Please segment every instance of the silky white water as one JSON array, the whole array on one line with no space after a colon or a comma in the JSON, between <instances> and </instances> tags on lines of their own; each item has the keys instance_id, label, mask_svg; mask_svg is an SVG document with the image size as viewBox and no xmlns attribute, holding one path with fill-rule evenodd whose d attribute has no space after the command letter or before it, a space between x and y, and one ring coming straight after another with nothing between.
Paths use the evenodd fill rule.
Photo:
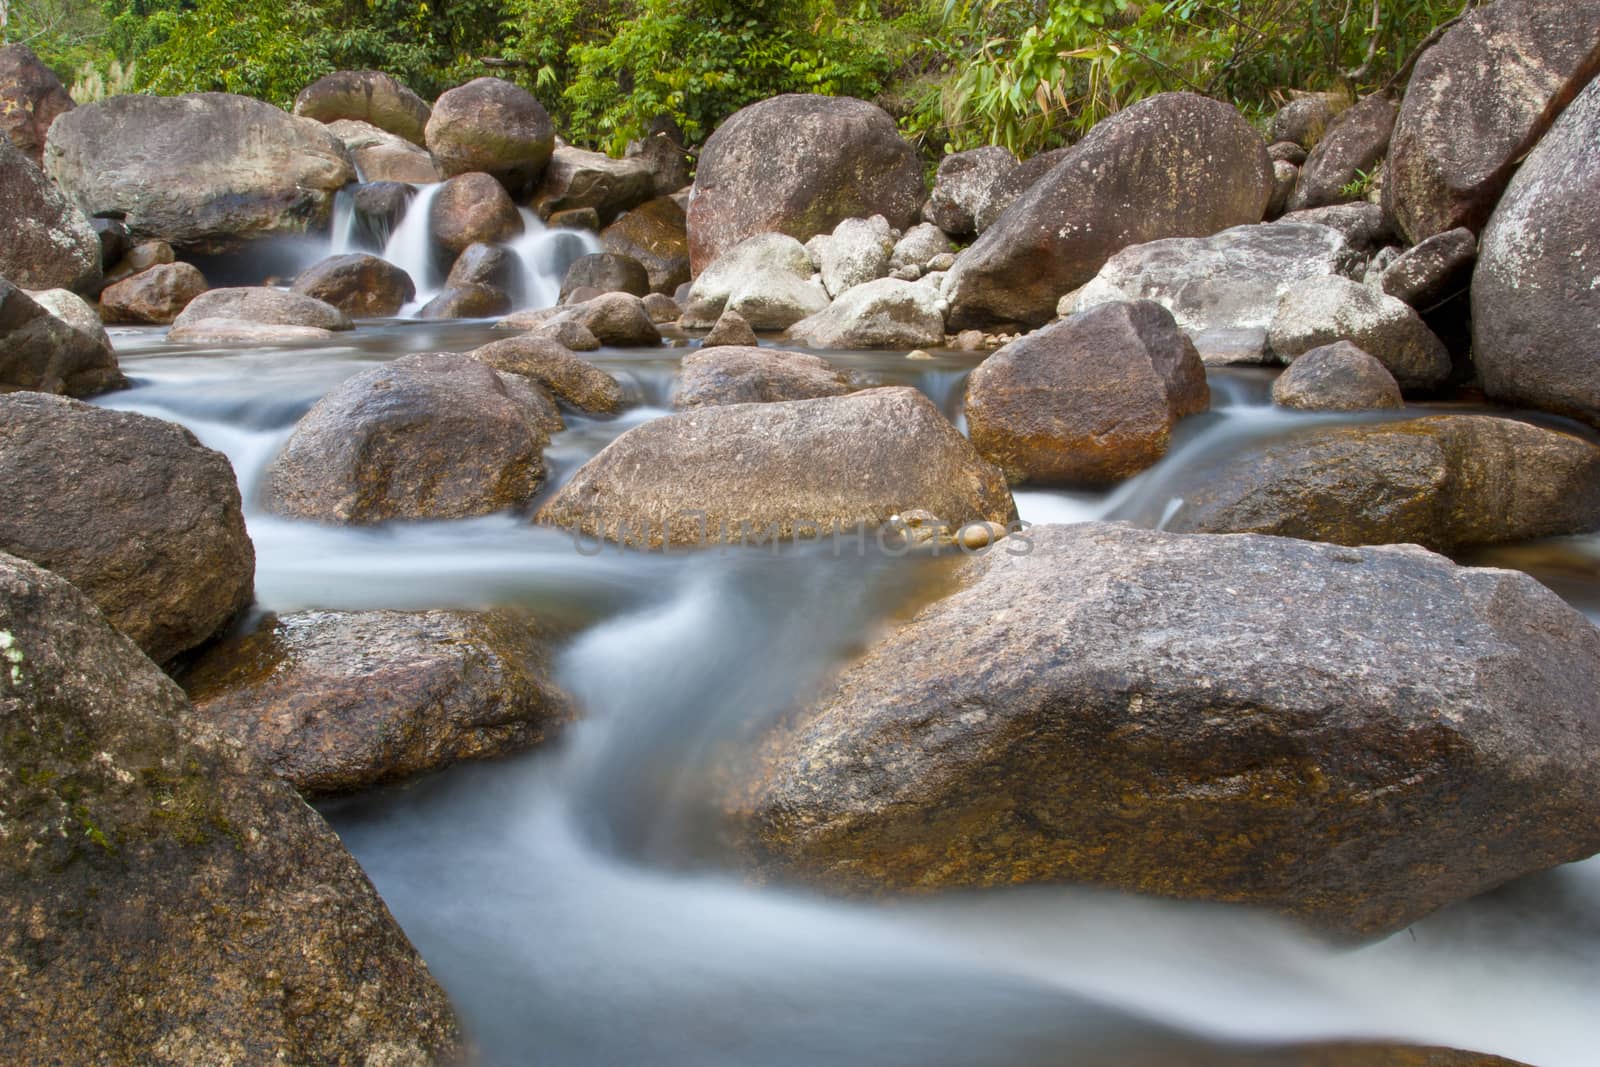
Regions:
<instances>
[{"instance_id":1,"label":"silky white water","mask_svg":"<svg viewBox=\"0 0 1600 1067\"><path fill-rule=\"evenodd\" d=\"M813 1065L1033 1065L1180 1048L1186 1041L1387 1038L1474 1048L1550 1067L1590 1067L1600 1038L1600 861L1549 872L1446 910L1375 946L1335 951L1265 916L1071 889L1002 890L874 906L742 883L718 847L711 779L722 752L821 683L895 612L927 595L930 562L830 552L821 546L667 555L610 550L584 555L569 537L514 516L348 530L269 518L254 503L261 472L303 411L349 373L404 352L472 348L496 335L480 324L396 324L298 350L196 351L166 345L158 331L122 331L115 337L135 387L98 402L180 421L235 463L257 552L260 609L525 605L568 628L558 673L586 715L557 745L493 763L469 765L324 809L448 991L487 1064ZM1193 472L1307 420L1268 407L1263 374L1213 373L1216 411L1183 423L1168 459L1112 494L1018 493L1022 515L1037 522L1114 517L1155 525ZM555 483L629 426L665 412L678 351L595 352L593 360L623 379L640 405L615 422L570 418L548 452ZM1567 581L1551 585L1593 614L1600 602L1600 538L1581 538L1502 553ZM970 356L829 355L837 362L922 388L954 415Z\"/></svg>"}]
</instances>

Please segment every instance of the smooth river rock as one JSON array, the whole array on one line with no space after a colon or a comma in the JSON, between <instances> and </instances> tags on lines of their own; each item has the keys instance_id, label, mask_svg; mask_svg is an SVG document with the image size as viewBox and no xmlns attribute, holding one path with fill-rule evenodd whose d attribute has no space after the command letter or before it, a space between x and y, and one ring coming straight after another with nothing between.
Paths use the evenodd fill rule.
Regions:
<instances>
[{"instance_id":1,"label":"smooth river rock","mask_svg":"<svg viewBox=\"0 0 1600 1067\"><path fill-rule=\"evenodd\" d=\"M621 411L625 398L622 386L614 377L580 357L552 338L524 335L492 342L470 352L471 358L503 374L514 374L537 383L557 399L584 414L611 415Z\"/></svg>"},{"instance_id":2,"label":"smooth river rock","mask_svg":"<svg viewBox=\"0 0 1600 1067\"><path fill-rule=\"evenodd\" d=\"M647 270L651 291L669 295L691 279L686 215L682 207L670 197L658 197L632 208L600 232L601 246L607 251L627 256L641 263Z\"/></svg>"},{"instance_id":3,"label":"smooth river rock","mask_svg":"<svg viewBox=\"0 0 1600 1067\"><path fill-rule=\"evenodd\" d=\"M352 317L371 318L392 317L416 297L415 283L404 270L377 256L365 253L349 253L330 257L308 268L295 279L290 290L293 294L309 297L327 304Z\"/></svg>"},{"instance_id":4,"label":"smooth river rock","mask_svg":"<svg viewBox=\"0 0 1600 1067\"><path fill-rule=\"evenodd\" d=\"M881 278L847 289L825 308L792 325L788 332L789 339L807 346L826 349L914 349L941 345L945 337L943 303L935 287L891 278Z\"/></svg>"},{"instance_id":5,"label":"smooth river rock","mask_svg":"<svg viewBox=\"0 0 1600 1067\"><path fill-rule=\"evenodd\" d=\"M576 715L571 702L552 682L548 634L536 621L515 611L310 611L267 617L253 633L229 638L211 647L180 679L197 711L307 797L346 793L414 776L464 760L490 758L538 745Z\"/></svg>"},{"instance_id":6,"label":"smooth river rock","mask_svg":"<svg viewBox=\"0 0 1600 1067\"><path fill-rule=\"evenodd\" d=\"M425 144L449 176L481 171L492 175L513 191L529 188L541 178L555 148L554 127L544 107L527 91L500 78L482 77L443 93L435 102L425 130Z\"/></svg>"},{"instance_id":7,"label":"smooth river rock","mask_svg":"<svg viewBox=\"0 0 1600 1067\"><path fill-rule=\"evenodd\" d=\"M106 323L170 325L192 301L208 290L208 284L199 269L188 263L166 263L153 266L107 287L100 294L101 315Z\"/></svg>"},{"instance_id":8,"label":"smooth river rock","mask_svg":"<svg viewBox=\"0 0 1600 1067\"><path fill-rule=\"evenodd\" d=\"M346 313L330 304L306 295L264 287L238 287L208 290L192 299L174 321L168 336L173 341L204 342L234 334L247 338L258 334L249 327L267 328L258 333L266 337L279 328L315 330L322 334L353 329L353 324Z\"/></svg>"},{"instance_id":9,"label":"smooth river rock","mask_svg":"<svg viewBox=\"0 0 1600 1067\"><path fill-rule=\"evenodd\" d=\"M315 810L190 706L180 689L66 581L19 559L0 554L0 783L6 806L5 833L0 835L0 997L7 1023L0 1030L0 1060L14 1064L81 1063L199 1064L288 1063L421 1065L454 1061L463 1051L450 1004L360 868Z\"/></svg>"},{"instance_id":10,"label":"smooth river rock","mask_svg":"<svg viewBox=\"0 0 1600 1067\"><path fill-rule=\"evenodd\" d=\"M1342 341L1310 350L1298 356L1273 383L1272 399L1279 406L1302 410L1337 411L1402 408L1404 403L1399 385L1380 361L1349 342Z\"/></svg>"},{"instance_id":11,"label":"smooth river rock","mask_svg":"<svg viewBox=\"0 0 1600 1067\"><path fill-rule=\"evenodd\" d=\"M538 514L538 520L589 537L649 547L817 538L881 526L895 515L922 508L957 528L970 521L1011 522L1016 512L1000 471L983 461L968 442L921 392L904 387L872 389L841 397L706 407L646 422L624 433L576 472Z\"/></svg>"},{"instance_id":12,"label":"smooth river rock","mask_svg":"<svg viewBox=\"0 0 1600 1067\"><path fill-rule=\"evenodd\" d=\"M1513 571L1465 569L1415 546L1357 549L1258 536L1187 536L1096 523L1028 528L961 566L955 593L926 608L873 645L826 693L760 744L744 783L727 791L734 832L756 872L838 890L874 893L1069 882L1267 907L1338 935L1372 937L1393 933L1442 906L1600 849L1600 630L1530 577Z\"/></svg>"}]
</instances>

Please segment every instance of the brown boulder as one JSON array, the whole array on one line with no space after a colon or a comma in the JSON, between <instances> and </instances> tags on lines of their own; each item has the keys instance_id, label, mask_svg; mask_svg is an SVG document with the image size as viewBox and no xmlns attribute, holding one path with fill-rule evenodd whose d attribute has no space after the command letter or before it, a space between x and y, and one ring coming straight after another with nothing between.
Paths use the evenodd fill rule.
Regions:
<instances>
[{"instance_id":1,"label":"brown boulder","mask_svg":"<svg viewBox=\"0 0 1600 1067\"><path fill-rule=\"evenodd\" d=\"M514 202L499 181L485 173L469 173L454 177L443 184L431 205L430 230L435 241L455 257L473 243L495 243L520 235L524 230L524 222Z\"/></svg>"},{"instance_id":2,"label":"brown boulder","mask_svg":"<svg viewBox=\"0 0 1600 1067\"><path fill-rule=\"evenodd\" d=\"M117 324L171 324L192 301L208 289L204 276L196 267L186 263L168 263L154 266L110 286L100 293L101 315L105 322Z\"/></svg>"},{"instance_id":3,"label":"brown boulder","mask_svg":"<svg viewBox=\"0 0 1600 1067\"><path fill-rule=\"evenodd\" d=\"M810 538L880 526L899 513L923 508L956 527L971 521L1010 522L1016 513L1000 472L987 464L923 394L911 388L883 388L821 399L705 407L648 422L627 431L584 465L538 513L538 520L587 536L649 547Z\"/></svg>"},{"instance_id":4,"label":"brown boulder","mask_svg":"<svg viewBox=\"0 0 1600 1067\"><path fill-rule=\"evenodd\" d=\"M797 352L729 345L700 350L685 357L673 400L674 408L683 409L717 405L792 401L844 395L864 387L851 374L841 371L818 356Z\"/></svg>"},{"instance_id":5,"label":"brown boulder","mask_svg":"<svg viewBox=\"0 0 1600 1067\"><path fill-rule=\"evenodd\" d=\"M513 190L529 188L541 178L554 150L554 128L544 107L526 90L498 78L482 77L444 93L435 102L425 133L426 145L449 176L478 172L491 174Z\"/></svg>"},{"instance_id":6,"label":"brown boulder","mask_svg":"<svg viewBox=\"0 0 1600 1067\"><path fill-rule=\"evenodd\" d=\"M1600 447L1576 436L1509 419L1477 415L1437 415L1401 422L1317 428L1296 432L1233 457L1173 493L1184 500L1165 527L1175 532L1271 534L1351 545L1413 542L1440 551L1590 531L1600 527Z\"/></svg>"},{"instance_id":7,"label":"brown boulder","mask_svg":"<svg viewBox=\"0 0 1600 1067\"><path fill-rule=\"evenodd\" d=\"M340 71L324 76L302 90L294 102L293 113L329 124L341 120L364 122L416 145L425 144L425 131L432 111L420 97L388 74L367 70L363 71Z\"/></svg>"},{"instance_id":8,"label":"brown boulder","mask_svg":"<svg viewBox=\"0 0 1600 1067\"><path fill-rule=\"evenodd\" d=\"M1416 62L1394 133L1385 176L1384 201L1399 229L1414 243L1462 225L1476 232L1483 228L1518 164L1543 136L1566 105L1600 70L1600 0L1500 0L1471 10Z\"/></svg>"},{"instance_id":9,"label":"brown boulder","mask_svg":"<svg viewBox=\"0 0 1600 1067\"><path fill-rule=\"evenodd\" d=\"M1287 206L1290 211L1326 206L1361 199L1343 190L1363 175L1370 175L1384 159L1396 121L1397 108L1393 100L1374 94L1342 112L1328 128L1326 134L1311 151L1300 171L1296 188Z\"/></svg>"},{"instance_id":10,"label":"brown boulder","mask_svg":"<svg viewBox=\"0 0 1600 1067\"><path fill-rule=\"evenodd\" d=\"M405 271L376 256L363 253L352 253L328 258L302 272L295 280L289 291L327 303L350 316L366 318L394 316L416 296L415 284Z\"/></svg>"},{"instance_id":11,"label":"brown boulder","mask_svg":"<svg viewBox=\"0 0 1600 1067\"><path fill-rule=\"evenodd\" d=\"M738 312L730 308L723 311L711 329L701 341L701 349L723 346L737 346L754 347L759 344L759 339L747 320Z\"/></svg>"},{"instance_id":12,"label":"brown boulder","mask_svg":"<svg viewBox=\"0 0 1600 1067\"><path fill-rule=\"evenodd\" d=\"M482 286L508 293L523 291L525 277L521 261L506 247L479 242L468 246L456 257L445 282L445 289Z\"/></svg>"},{"instance_id":13,"label":"brown boulder","mask_svg":"<svg viewBox=\"0 0 1600 1067\"><path fill-rule=\"evenodd\" d=\"M401 182L421 185L442 182L446 176L438 163L427 150L402 137L387 132L367 122L347 119L341 119L329 123L327 127L346 147L363 183L388 182Z\"/></svg>"},{"instance_id":14,"label":"brown boulder","mask_svg":"<svg viewBox=\"0 0 1600 1067\"><path fill-rule=\"evenodd\" d=\"M20 289L0 277L0 394L23 390L83 397L126 386L127 382L119 370L116 357L104 335L91 335L56 316Z\"/></svg>"},{"instance_id":15,"label":"brown boulder","mask_svg":"<svg viewBox=\"0 0 1600 1067\"><path fill-rule=\"evenodd\" d=\"M757 233L781 232L801 240L832 231L843 219L883 214L895 228L904 228L913 223L926 194L919 165L912 147L902 139L893 119L879 107L857 99L789 94L744 107L721 124L702 149L687 216L692 271L698 275L722 253Z\"/></svg>"},{"instance_id":16,"label":"brown boulder","mask_svg":"<svg viewBox=\"0 0 1600 1067\"><path fill-rule=\"evenodd\" d=\"M560 311L548 324L555 327L563 322L572 322L584 327L602 344L625 347L660 345L662 335L639 297L620 292L603 294Z\"/></svg>"},{"instance_id":17,"label":"brown boulder","mask_svg":"<svg viewBox=\"0 0 1600 1067\"><path fill-rule=\"evenodd\" d=\"M63 288L91 294L101 279L102 246L99 237L87 218L27 156L0 134L0 235L0 276L23 288L37 290Z\"/></svg>"},{"instance_id":18,"label":"brown boulder","mask_svg":"<svg viewBox=\"0 0 1600 1067\"><path fill-rule=\"evenodd\" d=\"M188 429L136 413L107 410L31 392L0 397L0 491L7 503L0 511L0 551L26 558L64 577L93 600L109 621L161 663L211 637L252 601L255 553L246 532L235 475L226 457L201 446Z\"/></svg>"},{"instance_id":19,"label":"brown boulder","mask_svg":"<svg viewBox=\"0 0 1600 1067\"><path fill-rule=\"evenodd\" d=\"M4 136L36 165L41 165L48 131L56 117L75 108L73 100L54 72L44 65L26 44L15 44L0 48L0 136Z\"/></svg>"},{"instance_id":20,"label":"brown boulder","mask_svg":"<svg viewBox=\"0 0 1600 1067\"><path fill-rule=\"evenodd\" d=\"M451 1062L462 1052L450 1004L362 871L318 813L193 709L179 689L63 579L12 557L0 556L0 633L7 667L0 674L0 792L6 799L6 833L0 836L0 1061L16 1064L78 1063L205 1064L242 1063L415 1064Z\"/></svg>"},{"instance_id":21,"label":"brown boulder","mask_svg":"<svg viewBox=\"0 0 1600 1067\"><path fill-rule=\"evenodd\" d=\"M607 415L615 414L623 408L624 394L621 384L605 371L582 359L553 339L524 335L490 343L468 353L472 358L502 374L513 374L537 383L557 399L586 414Z\"/></svg>"},{"instance_id":22,"label":"brown boulder","mask_svg":"<svg viewBox=\"0 0 1600 1067\"><path fill-rule=\"evenodd\" d=\"M463 354L438 353L407 356L352 376L319 401L298 424L284 448L266 470L264 505L275 514L343 524L367 524L392 519L438 519L471 517L519 506L529 501L545 477L542 450L548 439L524 390L515 389L487 366Z\"/></svg>"},{"instance_id":23,"label":"brown boulder","mask_svg":"<svg viewBox=\"0 0 1600 1067\"><path fill-rule=\"evenodd\" d=\"M210 648L181 678L196 711L308 797L346 793L424 773L462 760L491 758L537 745L576 715L570 701L551 681L547 635L536 621L513 611L344 612L313 611L266 618L252 634L231 637Z\"/></svg>"},{"instance_id":24,"label":"brown boulder","mask_svg":"<svg viewBox=\"0 0 1600 1067\"><path fill-rule=\"evenodd\" d=\"M1297 357L1273 383L1272 398L1280 406L1301 410L1338 411L1403 408L1404 403L1399 385L1380 361L1349 342L1342 341L1310 350Z\"/></svg>"},{"instance_id":25,"label":"brown boulder","mask_svg":"<svg viewBox=\"0 0 1600 1067\"><path fill-rule=\"evenodd\" d=\"M958 260L943 284L953 330L1014 321L1037 327L1053 318L1060 297L1089 281L1111 255L1128 246L1168 237L1204 237L1236 225L1261 222L1272 191L1273 170L1260 136L1232 106L1187 93L1164 93L1137 103L1103 121L1012 205Z\"/></svg>"},{"instance_id":26,"label":"brown boulder","mask_svg":"<svg viewBox=\"0 0 1600 1067\"><path fill-rule=\"evenodd\" d=\"M1600 630L1534 580L1515 571L1466 569L1414 546L1356 549L1279 538L1186 536L1094 523L1033 527L961 565L955 591L882 638L819 699L759 745L743 786L728 791L735 831L757 871L839 890L912 892L1047 882L1085 882L1156 895L1260 905L1346 937L1388 935L1448 903L1600 850Z\"/></svg>"},{"instance_id":27,"label":"brown boulder","mask_svg":"<svg viewBox=\"0 0 1600 1067\"><path fill-rule=\"evenodd\" d=\"M209 290L195 297L174 320L168 337L175 341L195 341L218 332L215 328L218 324L237 324L245 326L307 328L325 331L351 330L353 326L348 316L341 310L323 301L307 296L266 287L235 287Z\"/></svg>"},{"instance_id":28,"label":"brown boulder","mask_svg":"<svg viewBox=\"0 0 1600 1067\"><path fill-rule=\"evenodd\" d=\"M561 284L559 296L561 301L566 302L569 296L581 289L592 289L597 294L613 292L625 292L642 298L651 291L649 276L641 263L626 255L608 252L586 254L575 260L568 268Z\"/></svg>"},{"instance_id":29,"label":"brown boulder","mask_svg":"<svg viewBox=\"0 0 1600 1067\"><path fill-rule=\"evenodd\" d=\"M971 440L981 455L1001 468L1012 482L1091 487L1110 485L1150 467L1166 453L1173 427L1179 418L1209 409L1210 397L1204 367L1194 346L1163 306L1144 300L1106 303L1023 337L989 356L968 378L965 409Z\"/></svg>"},{"instance_id":30,"label":"brown boulder","mask_svg":"<svg viewBox=\"0 0 1600 1067\"><path fill-rule=\"evenodd\" d=\"M567 146L556 148L545 171L543 180L535 199L535 206L541 217L548 218L556 212L588 208L594 209L601 224L609 223L622 213L652 198L655 194L652 172L644 162L636 159L614 159L604 154Z\"/></svg>"},{"instance_id":31,"label":"brown boulder","mask_svg":"<svg viewBox=\"0 0 1600 1067\"><path fill-rule=\"evenodd\" d=\"M1017 159L1008 149L992 145L945 156L939 163L930 195L921 212L921 217L947 234L957 237L969 237L977 232L976 217L979 209L989 195L991 188L1019 166Z\"/></svg>"}]
</instances>

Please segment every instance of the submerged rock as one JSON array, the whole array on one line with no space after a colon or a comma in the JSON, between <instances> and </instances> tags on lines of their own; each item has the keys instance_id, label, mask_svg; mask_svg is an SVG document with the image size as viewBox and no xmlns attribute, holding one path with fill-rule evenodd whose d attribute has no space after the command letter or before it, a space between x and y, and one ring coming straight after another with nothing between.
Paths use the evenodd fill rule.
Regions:
<instances>
[{"instance_id":1,"label":"submerged rock","mask_svg":"<svg viewBox=\"0 0 1600 1067\"><path fill-rule=\"evenodd\" d=\"M1260 137L1234 107L1187 93L1164 93L1132 105L1103 121L1021 197L957 261L945 284L953 328L981 327L1008 320L1038 327L1053 316L1059 297L1090 280L1110 256L1128 246L1167 237L1203 237L1233 226L1261 222L1272 190L1272 166Z\"/></svg>"},{"instance_id":2,"label":"submerged rock","mask_svg":"<svg viewBox=\"0 0 1600 1067\"><path fill-rule=\"evenodd\" d=\"M730 345L700 350L685 357L673 400L674 407L681 409L730 404L779 402L843 395L863 388L854 378L815 355L755 347Z\"/></svg>"},{"instance_id":3,"label":"submerged rock","mask_svg":"<svg viewBox=\"0 0 1600 1067\"><path fill-rule=\"evenodd\" d=\"M1404 403L1399 385L1381 362L1351 343L1342 341L1313 349L1301 355L1274 381L1272 392L1273 403L1289 408L1320 411L1343 411L1402 408Z\"/></svg>"},{"instance_id":4,"label":"submerged rock","mask_svg":"<svg viewBox=\"0 0 1600 1067\"><path fill-rule=\"evenodd\" d=\"M887 113L873 104L851 98L788 94L747 106L724 121L703 146L687 213L692 268L698 275L729 249L757 233L780 232L802 240L831 231L842 220L882 214L897 229L912 224L926 194L916 155Z\"/></svg>"},{"instance_id":5,"label":"submerged rock","mask_svg":"<svg viewBox=\"0 0 1600 1067\"><path fill-rule=\"evenodd\" d=\"M575 709L551 679L548 633L533 619L511 611L346 612L313 611L268 618L251 634L229 638L211 647L181 679L197 711L306 796L351 792L425 773L462 760L492 758L537 745L575 716Z\"/></svg>"},{"instance_id":6,"label":"submerged rock","mask_svg":"<svg viewBox=\"0 0 1600 1067\"><path fill-rule=\"evenodd\" d=\"M516 507L529 501L544 479L543 448L549 438L525 392L512 388L499 374L465 354L434 353L407 356L352 376L317 403L299 423L282 451L267 468L263 493L266 508L279 515L345 524L367 524L392 519L438 519L470 517Z\"/></svg>"},{"instance_id":7,"label":"submerged rock","mask_svg":"<svg viewBox=\"0 0 1600 1067\"><path fill-rule=\"evenodd\" d=\"M6 796L7 832L0 836L0 1000L6 1004L0 1059L10 1063L428 1063L452 1061L462 1051L449 1003L361 870L316 812L191 708L180 690L64 580L18 559L0 555L0 630L5 668L0 674L0 795Z\"/></svg>"},{"instance_id":8,"label":"submerged rock","mask_svg":"<svg viewBox=\"0 0 1600 1067\"><path fill-rule=\"evenodd\" d=\"M1437 415L1407 421L1308 429L1233 457L1218 468L1197 472L1194 483L1181 486L1182 503L1164 527L1176 532L1251 532L1349 544L1414 543L1442 551L1600 529L1600 447L1578 437L1509 419L1477 415Z\"/></svg>"},{"instance_id":9,"label":"submerged rock","mask_svg":"<svg viewBox=\"0 0 1600 1067\"><path fill-rule=\"evenodd\" d=\"M211 637L252 601L255 553L245 529L237 483L227 457L202 446L189 431L173 423L130 412L114 411L33 393L0 396L0 517L0 551L26 558L62 576L92 599L110 622L140 645L152 659L164 662Z\"/></svg>"},{"instance_id":10,"label":"submerged rock","mask_svg":"<svg viewBox=\"0 0 1600 1067\"><path fill-rule=\"evenodd\" d=\"M1265 906L1341 935L1391 934L1443 905L1600 849L1600 718L1592 695L1600 684L1600 630L1522 573L1466 569L1413 546L1359 550L1278 538L1182 536L1103 524L1032 527L963 565L956 593L928 607L877 643L820 698L762 744L748 782L727 800L746 854L761 873L848 891L913 891L1044 882L1084 882L1146 893Z\"/></svg>"},{"instance_id":11,"label":"submerged rock","mask_svg":"<svg viewBox=\"0 0 1600 1067\"><path fill-rule=\"evenodd\" d=\"M1011 482L1088 487L1107 486L1148 468L1166 453L1173 427L1180 418L1209 409L1210 395L1199 354L1165 309L1150 301L1107 303L1023 337L989 356L968 378L965 407L971 440L981 455L1001 468Z\"/></svg>"},{"instance_id":12,"label":"submerged rock","mask_svg":"<svg viewBox=\"0 0 1600 1067\"><path fill-rule=\"evenodd\" d=\"M0 394L21 390L85 397L127 385L103 330L97 336L76 328L51 312L19 288L0 277Z\"/></svg>"},{"instance_id":13,"label":"submerged rock","mask_svg":"<svg viewBox=\"0 0 1600 1067\"><path fill-rule=\"evenodd\" d=\"M986 463L923 394L911 388L883 388L819 399L706 407L651 421L627 431L584 465L538 513L538 520L587 536L651 547L816 538L878 527L897 514L920 508L958 526L970 521L1010 522L1016 513L1000 472Z\"/></svg>"}]
</instances>

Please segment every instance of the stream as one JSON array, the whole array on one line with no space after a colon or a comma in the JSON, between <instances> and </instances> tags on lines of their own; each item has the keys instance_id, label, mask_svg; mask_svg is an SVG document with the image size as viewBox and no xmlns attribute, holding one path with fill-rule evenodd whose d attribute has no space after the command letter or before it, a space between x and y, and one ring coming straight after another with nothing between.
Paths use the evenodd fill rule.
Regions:
<instances>
[{"instance_id":1,"label":"stream","mask_svg":"<svg viewBox=\"0 0 1600 1067\"><path fill-rule=\"evenodd\" d=\"M485 323L373 323L325 344L288 349L210 349L170 344L160 328L112 331L131 388L96 402L180 422L234 463L256 552L258 610L526 606L566 628L558 675L586 713L556 744L509 759L460 766L409 784L322 806L455 1003L486 1065L993 1065L1107 1063L1200 1041L1402 1040L1488 1051L1547 1067L1590 1067L1600 1039L1600 859L1546 873L1450 908L1377 945L1335 950L1271 918L1225 909L1064 888L990 891L890 903L851 902L743 882L717 844L714 784L719 755L821 684L888 622L934 594L947 563L807 545L649 554L587 544L513 516L352 529L274 519L256 503L261 474L300 416L335 384L373 363L411 352L472 349L498 336ZM1037 523L1112 518L1158 527L1194 473L1316 419L1354 421L1399 415L1318 416L1273 409L1267 371L1212 369L1213 412L1186 420L1163 463L1107 495L1019 491L1021 517ZM587 356L625 383L635 405L610 422L571 416L548 450L549 492L622 431L668 412L673 374L684 347L602 351ZM1471 561L1526 569L1600 622L1600 535L1482 551ZM921 389L958 421L963 378L981 356L941 352L927 362L884 353L826 353L833 362Z\"/></svg>"}]
</instances>

